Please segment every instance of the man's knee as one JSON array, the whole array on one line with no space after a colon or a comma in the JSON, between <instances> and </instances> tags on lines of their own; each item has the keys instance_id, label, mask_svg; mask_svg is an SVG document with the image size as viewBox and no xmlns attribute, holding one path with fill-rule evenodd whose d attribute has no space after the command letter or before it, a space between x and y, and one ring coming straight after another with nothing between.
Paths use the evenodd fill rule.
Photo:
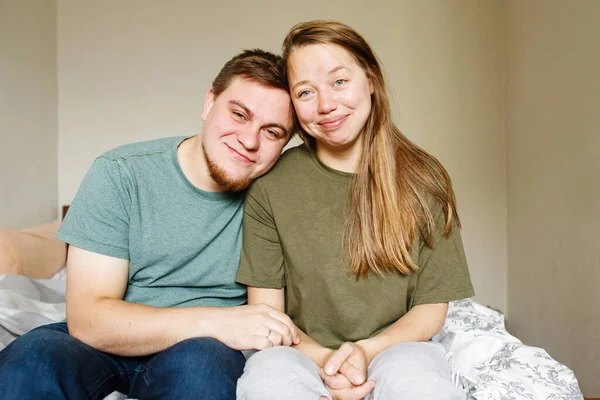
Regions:
<instances>
[{"instance_id":1,"label":"man's knee","mask_svg":"<svg viewBox=\"0 0 600 400\"><path fill-rule=\"evenodd\" d=\"M6 390L11 392L15 395L29 393L45 393L51 389L46 385L57 386L62 372L61 367L66 367L69 351L69 343L72 338L64 331L54 329L47 327L41 327L33 330L15 340L0 352L0 382L4 382L0 386L0 394ZM36 382L36 385L31 385L32 380Z\"/></svg>"},{"instance_id":2,"label":"man's knee","mask_svg":"<svg viewBox=\"0 0 600 400\"><path fill-rule=\"evenodd\" d=\"M219 381L234 382L242 375L245 359L241 352L230 348L217 340L209 338L191 338L178 343L158 354L147 365L146 381L150 385L152 380L161 380L173 378L180 382L185 381L189 384L195 385L214 384Z\"/></svg>"},{"instance_id":3,"label":"man's knee","mask_svg":"<svg viewBox=\"0 0 600 400\"><path fill-rule=\"evenodd\" d=\"M32 372L37 369L50 370L49 366L57 366L64 365L70 347L69 342L73 340L67 332L44 326L35 329L17 339L8 345L0 354L0 368L3 372L15 369L23 371L31 370Z\"/></svg>"},{"instance_id":4,"label":"man's knee","mask_svg":"<svg viewBox=\"0 0 600 400\"><path fill-rule=\"evenodd\" d=\"M206 398L217 400L235 398L236 383L243 371L245 359L241 352L232 349L216 340L208 338L193 338L178 343L156 355L147 363L144 369L134 380L130 388L130 397L139 398L174 399L183 400L187 399Z\"/></svg>"}]
</instances>

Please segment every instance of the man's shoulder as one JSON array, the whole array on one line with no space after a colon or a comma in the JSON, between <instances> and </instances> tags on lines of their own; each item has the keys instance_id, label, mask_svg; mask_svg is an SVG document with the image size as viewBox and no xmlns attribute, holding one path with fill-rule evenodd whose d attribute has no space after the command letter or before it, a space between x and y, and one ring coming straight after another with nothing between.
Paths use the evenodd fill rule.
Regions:
<instances>
[{"instance_id":1,"label":"man's shoulder","mask_svg":"<svg viewBox=\"0 0 600 400\"><path fill-rule=\"evenodd\" d=\"M108 151L99 157L115 161L127 159L131 157L158 154L163 153L182 142L186 137L182 136L170 137L132 143L123 145Z\"/></svg>"}]
</instances>

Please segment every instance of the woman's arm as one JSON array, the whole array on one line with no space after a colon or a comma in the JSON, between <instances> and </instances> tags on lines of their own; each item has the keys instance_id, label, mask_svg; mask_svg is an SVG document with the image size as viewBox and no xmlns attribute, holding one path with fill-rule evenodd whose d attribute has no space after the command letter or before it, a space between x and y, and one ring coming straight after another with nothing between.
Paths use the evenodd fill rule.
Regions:
<instances>
[{"instance_id":1,"label":"woman's arm","mask_svg":"<svg viewBox=\"0 0 600 400\"><path fill-rule=\"evenodd\" d=\"M277 289L248 287L248 304L250 305L263 303L270 306L278 311L285 312L285 288ZM297 329L300 336L299 342L295 342L292 346L307 356L322 368L334 351L322 346L316 342L306 334L299 329Z\"/></svg>"},{"instance_id":2,"label":"woman's arm","mask_svg":"<svg viewBox=\"0 0 600 400\"><path fill-rule=\"evenodd\" d=\"M359 375L370 363L379 353L397 344L404 342L426 341L431 339L442 327L445 321L448 306L446 302L436 304L429 304L417 305L393 324L377 335L370 338L361 340L355 343L344 343L340 349L333 353L326 362L323 379L328 387L340 373L347 378L346 384L363 382L365 378Z\"/></svg>"},{"instance_id":3,"label":"woman's arm","mask_svg":"<svg viewBox=\"0 0 600 400\"><path fill-rule=\"evenodd\" d=\"M429 341L443 326L445 321L448 308L448 303L437 303L435 304L423 304L415 306L393 324L377 335L370 338L358 341L357 343L364 351L367 357L369 364L376 355L390 347L403 342L408 342Z\"/></svg>"}]
</instances>

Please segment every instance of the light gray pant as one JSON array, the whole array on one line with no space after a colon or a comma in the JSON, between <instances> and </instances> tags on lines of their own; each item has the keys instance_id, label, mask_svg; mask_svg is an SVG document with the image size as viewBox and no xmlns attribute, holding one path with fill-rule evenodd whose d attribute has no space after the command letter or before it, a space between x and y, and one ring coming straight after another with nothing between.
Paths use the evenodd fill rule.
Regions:
<instances>
[{"instance_id":1,"label":"light gray pant","mask_svg":"<svg viewBox=\"0 0 600 400\"><path fill-rule=\"evenodd\" d=\"M452 384L450 370L444 356L445 350L439 343L427 342L409 342L396 345L382 352L373 359L368 368L368 379L376 382L373 392L365 399L388 400L402 399L411 400L465 400L466 393ZM237 400L319 400L320 396L331 397L318 374L319 367L306 356L297 350L287 347L274 347L253 354L247 361L244 372L237 385Z\"/></svg>"}]
</instances>

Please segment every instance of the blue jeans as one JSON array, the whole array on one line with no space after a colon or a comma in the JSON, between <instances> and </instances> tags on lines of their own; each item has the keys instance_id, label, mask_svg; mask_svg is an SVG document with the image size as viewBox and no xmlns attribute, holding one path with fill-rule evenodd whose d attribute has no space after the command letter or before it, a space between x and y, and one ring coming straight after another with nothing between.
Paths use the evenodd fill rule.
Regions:
<instances>
[{"instance_id":1,"label":"blue jeans","mask_svg":"<svg viewBox=\"0 0 600 400\"><path fill-rule=\"evenodd\" d=\"M139 357L124 357L101 352L70 336L65 322L39 327L14 341L0 352L0 399L6 400L15 399L23 400L36 399L102 399L115 390L137 399L192 399L235 400L236 384L243 371L245 359L241 352L232 349L216 340L208 338L197 338L185 340L157 354Z\"/></svg>"}]
</instances>

